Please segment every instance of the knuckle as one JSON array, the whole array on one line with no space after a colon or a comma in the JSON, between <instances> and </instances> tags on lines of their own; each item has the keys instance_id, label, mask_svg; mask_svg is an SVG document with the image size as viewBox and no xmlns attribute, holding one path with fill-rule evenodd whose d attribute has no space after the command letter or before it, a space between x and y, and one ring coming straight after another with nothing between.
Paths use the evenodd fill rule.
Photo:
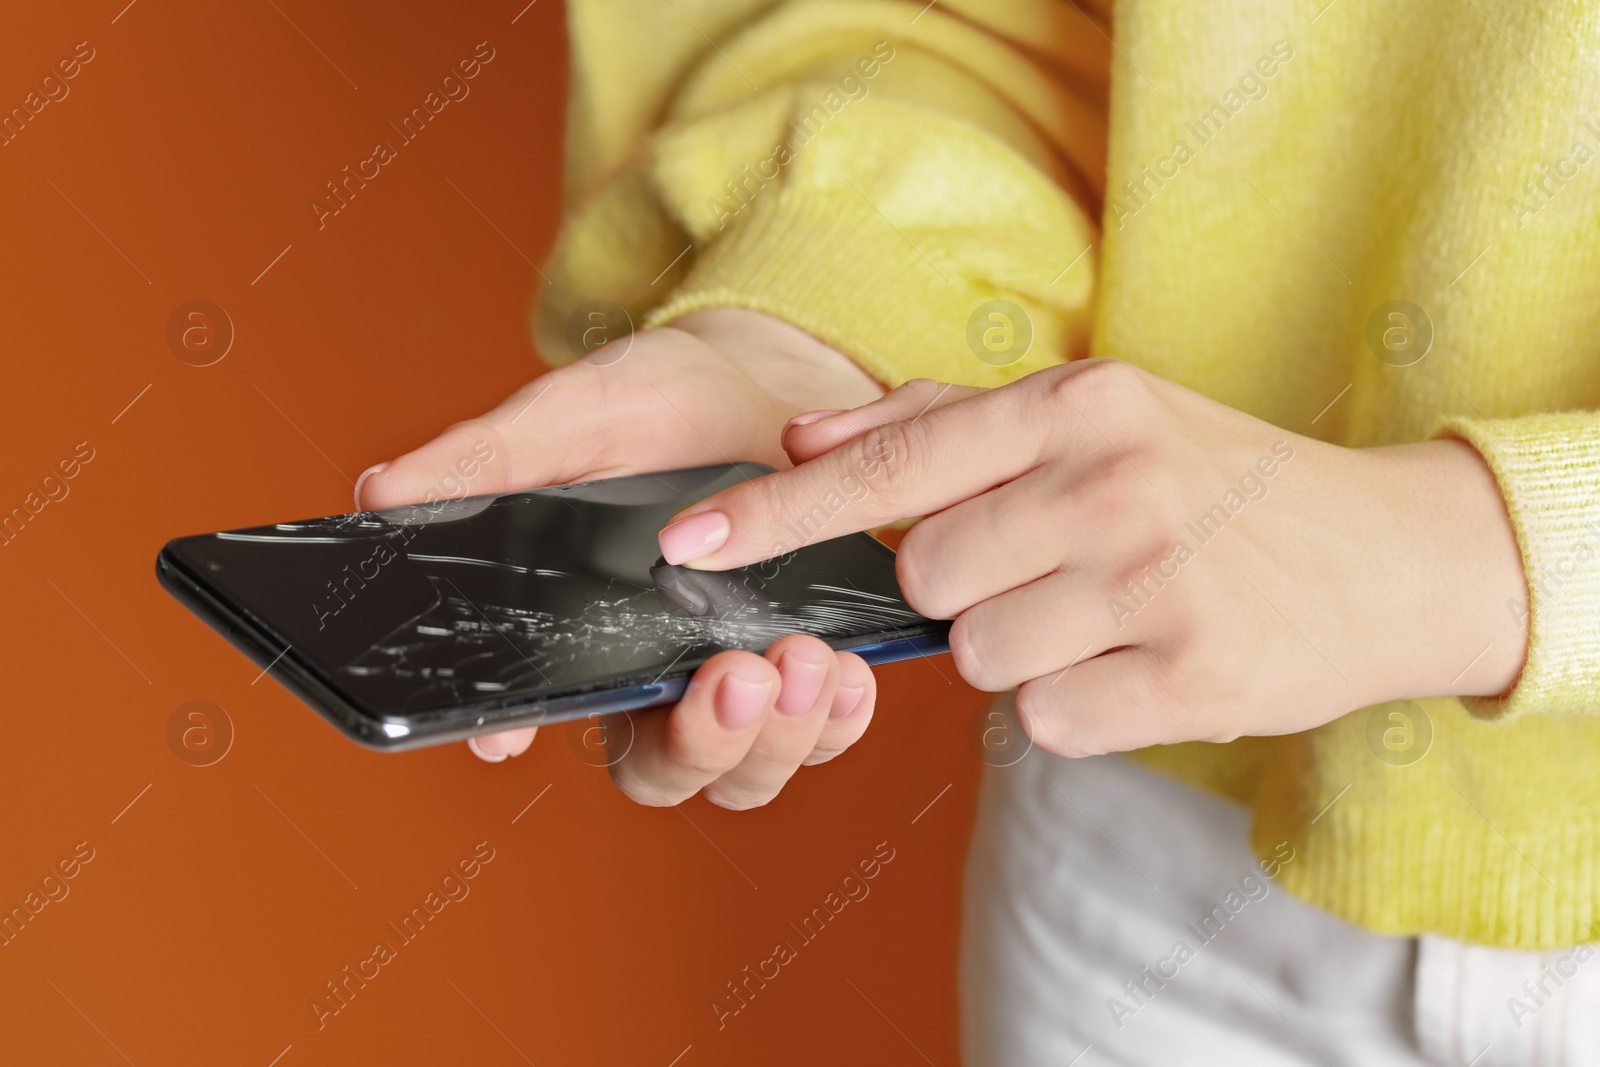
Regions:
<instances>
[{"instance_id":1,"label":"knuckle","mask_svg":"<svg viewBox=\"0 0 1600 1067\"><path fill-rule=\"evenodd\" d=\"M825 728L813 751L801 761L803 766L812 766L828 762L845 752L861 739L870 726L874 714L873 695L870 691L863 694L861 699L864 706L858 705L845 720L832 720Z\"/></svg>"},{"instance_id":2,"label":"knuckle","mask_svg":"<svg viewBox=\"0 0 1600 1067\"><path fill-rule=\"evenodd\" d=\"M819 744L802 762L802 766L814 766L831 761L849 748L852 741L840 744Z\"/></svg>"},{"instance_id":3,"label":"knuckle","mask_svg":"<svg viewBox=\"0 0 1600 1067\"><path fill-rule=\"evenodd\" d=\"M940 383L931 378L923 377L918 377L906 381L892 391L893 395L899 398L903 398L909 403L924 403L934 398L943 387Z\"/></svg>"},{"instance_id":4,"label":"knuckle","mask_svg":"<svg viewBox=\"0 0 1600 1067\"><path fill-rule=\"evenodd\" d=\"M1055 398L1083 405L1103 406L1106 402L1119 403L1139 395L1144 385L1143 372L1126 362L1113 359L1094 359L1066 365L1063 372L1053 378L1050 391Z\"/></svg>"},{"instance_id":5,"label":"knuckle","mask_svg":"<svg viewBox=\"0 0 1600 1067\"><path fill-rule=\"evenodd\" d=\"M1103 444L1104 434L1139 430L1148 421L1138 418L1151 394L1145 372L1120 360L1097 359L1068 364L1046 381L1039 397L1042 409L1040 416L1057 426L1074 428L1080 438ZM1124 451L1128 446L1119 442Z\"/></svg>"},{"instance_id":6,"label":"knuckle","mask_svg":"<svg viewBox=\"0 0 1600 1067\"><path fill-rule=\"evenodd\" d=\"M1132 497L1138 495L1136 487L1140 482L1138 473L1132 464L1113 454L1105 454L1088 463L1072 492L1079 506L1101 517L1119 519L1132 515L1138 510Z\"/></svg>"},{"instance_id":7,"label":"knuckle","mask_svg":"<svg viewBox=\"0 0 1600 1067\"><path fill-rule=\"evenodd\" d=\"M1156 488L1144 494L1140 526L1145 535L1145 543L1152 549L1167 554L1176 551L1178 542L1189 543L1194 537L1185 528L1191 519L1184 504L1186 496L1183 488L1162 469L1149 471Z\"/></svg>"},{"instance_id":8,"label":"knuckle","mask_svg":"<svg viewBox=\"0 0 1600 1067\"><path fill-rule=\"evenodd\" d=\"M449 429L469 438L488 438L495 446L503 447L504 443L497 425L491 415L472 418L455 423ZM535 379L513 394L519 396L525 393L536 396L542 379Z\"/></svg>"},{"instance_id":9,"label":"knuckle","mask_svg":"<svg viewBox=\"0 0 1600 1067\"><path fill-rule=\"evenodd\" d=\"M708 748L702 739L695 738L686 727L686 717L673 713L669 717L659 761L672 773L701 782L711 782L732 768L727 756Z\"/></svg>"},{"instance_id":10,"label":"knuckle","mask_svg":"<svg viewBox=\"0 0 1600 1067\"><path fill-rule=\"evenodd\" d=\"M1174 541L1172 532L1156 523L1140 521L1137 529L1126 534L1128 561L1109 590L1109 595L1125 594L1130 587L1138 593L1138 601L1152 601L1159 595L1164 630L1187 618L1185 597L1180 594L1163 593L1167 586L1177 581L1188 558L1179 542Z\"/></svg>"},{"instance_id":11,"label":"knuckle","mask_svg":"<svg viewBox=\"0 0 1600 1067\"><path fill-rule=\"evenodd\" d=\"M702 790L702 794L709 803L724 809L734 811L744 811L765 806L775 799L778 791L766 792L759 792L744 788L721 786L713 782Z\"/></svg>"},{"instance_id":12,"label":"knuckle","mask_svg":"<svg viewBox=\"0 0 1600 1067\"><path fill-rule=\"evenodd\" d=\"M700 780L710 780L729 770L724 761L690 743L679 743L669 747L666 756L675 769L684 774Z\"/></svg>"},{"instance_id":13,"label":"knuckle","mask_svg":"<svg viewBox=\"0 0 1600 1067\"><path fill-rule=\"evenodd\" d=\"M1171 549L1174 539L1186 521L1179 503L1181 492L1162 493L1159 483L1152 487L1152 477L1160 477L1155 464L1144 457L1135 445L1118 452L1106 452L1082 474L1077 484L1068 490L1067 498L1075 514L1086 517L1099 529L1113 536L1120 552L1136 557Z\"/></svg>"},{"instance_id":14,"label":"knuckle","mask_svg":"<svg viewBox=\"0 0 1600 1067\"><path fill-rule=\"evenodd\" d=\"M901 418L914 419L930 410L943 399L947 403L966 395L966 390L957 391L954 397L945 398L956 388L953 384L925 377L908 380L888 393L885 398L889 403L886 410L898 412Z\"/></svg>"},{"instance_id":15,"label":"knuckle","mask_svg":"<svg viewBox=\"0 0 1600 1067\"><path fill-rule=\"evenodd\" d=\"M876 492L892 496L900 494L915 481L920 444L924 433L916 422L897 421L869 428L856 441L857 456L862 470L866 473ZM875 478L868 472L876 472Z\"/></svg>"},{"instance_id":16,"label":"knuckle","mask_svg":"<svg viewBox=\"0 0 1600 1067\"><path fill-rule=\"evenodd\" d=\"M629 799L640 806L655 807L673 807L687 797L669 793L636 773L632 767L625 767L625 760L610 766L610 773L613 784Z\"/></svg>"}]
</instances>

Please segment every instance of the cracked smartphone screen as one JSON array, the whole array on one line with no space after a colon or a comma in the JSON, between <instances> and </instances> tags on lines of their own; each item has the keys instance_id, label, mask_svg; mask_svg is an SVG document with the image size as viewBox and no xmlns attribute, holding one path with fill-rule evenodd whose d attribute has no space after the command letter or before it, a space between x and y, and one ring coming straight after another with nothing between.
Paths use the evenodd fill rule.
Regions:
<instances>
[{"instance_id":1,"label":"cracked smartphone screen","mask_svg":"<svg viewBox=\"0 0 1600 1067\"><path fill-rule=\"evenodd\" d=\"M760 651L785 634L810 633L840 648L889 639L927 624L900 596L889 551L861 534L815 543L750 567L715 574L668 566L660 560L656 534L680 508L767 470L752 463L637 476L267 526L180 539L169 546L187 570L373 715L404 716L474 705L501 705L651 680L730 648ZM792 523L793 545L818 537L834 512L821 504Z\"/></svg>"}]
</instances>

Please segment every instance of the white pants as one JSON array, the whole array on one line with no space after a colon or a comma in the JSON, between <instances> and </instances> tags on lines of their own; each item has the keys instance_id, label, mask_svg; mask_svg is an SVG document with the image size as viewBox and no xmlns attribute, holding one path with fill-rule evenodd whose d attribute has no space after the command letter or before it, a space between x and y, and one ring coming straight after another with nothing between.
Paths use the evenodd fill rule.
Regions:
<instances>
[{"instance_id":1,"label":"white pants","mask_svg":"<svg viewBox=\"0 0 1600 1067\"><path fill-rule=\"evenodd\" d=\"M1469 945L1441 938L1395 938L1368 933L1293 898L1275 884L1247 847L1248 811L1116 756L1070 761L1034 749L1008 767L987 767L967 867L960 975L966 1067L1023 1065L1161 1067L1226 1064L1232 1067L1600 1067L1600 954L1590 946L1564 952L1528 953Z\"/></svg>"}]
</instances>

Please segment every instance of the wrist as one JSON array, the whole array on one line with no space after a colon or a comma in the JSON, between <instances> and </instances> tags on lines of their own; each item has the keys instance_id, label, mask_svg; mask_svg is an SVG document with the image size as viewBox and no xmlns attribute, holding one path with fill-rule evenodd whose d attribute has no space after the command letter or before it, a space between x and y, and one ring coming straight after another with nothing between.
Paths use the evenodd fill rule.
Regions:
<instances>
[{"instance_id":1,"label":"wrist","mask_svg":"<svg viewBox=\"0 0 1600 1067\"><path fill-rule=\"evenodd\" d=\"M744 308L726 307L695 311L672 322L670 328L689 333L719 351L792 414L810 410L854 408L880 398L886 390L851 359L802 330L776 317Z\"/></svg>"},{"instance_id":2,"label":"wrist","mask_svg":"<svg viewBox=\"0 0 1600 1067\"><path fill-rule=\"evenodd\" d=\"M1507 605L1525 604L1528 596L1521 555L1498 482L1474 448L1456 438L1365 451L1382 473L1378 481L1388 506L1388 531L1364 551L1389 551L1391 564L1379 578L1390 594L1382 598L1394 611L1373 636L1385 645L1391 698L1435 696L1499 696L1514 687L1526 657L1527 632Z\"/></svg>"}]
</instances>

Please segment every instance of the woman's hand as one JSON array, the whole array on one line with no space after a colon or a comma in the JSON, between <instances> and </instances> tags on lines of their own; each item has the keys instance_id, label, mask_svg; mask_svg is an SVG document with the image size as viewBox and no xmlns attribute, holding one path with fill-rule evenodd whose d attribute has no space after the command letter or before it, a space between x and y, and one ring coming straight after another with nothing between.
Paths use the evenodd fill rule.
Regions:
<instances>
[{"instance_id":1,"label":"woman's hand","mask_svg":"<svg viewBox=\"0 0 1600 1067\"><path fill-rule=\"evenodd\" d=\"M718 309L687 316L671 328L642 332L596 350L580 361L535 379L482 417L452 426L423 447L365 472L357 484L357 507L371 509L740 459L787 467L778 430L792 414L815 407L852 407L881 395L882 389L847 358L791 326L753 311ZM817 638L800 635L781 639L763 655L739 651L722 652L703 665L674 709L638 715L632 749L610 769L625 792L645 804L674 804L703 789L713 803L744 808L769 801L798 766L828 760L860 737L872 715L876 688L870 668L855 654L836 653ZM496 763L527 749L536 731L530 727L477 738L468 744L482 758Z\"/></svg>"},{"instance_id":2,"label":"woman's hand","mask_svg":"<svg viewBox=\"0 0 1600 1067\"><path fill-rule=\"evenodd\" d=\"M1297 732L1386 699L1504 692L1520 673L1526 641L1505 605L1527 598L1520 557L1497 485L1475 450L1456 440L1351 450L1289 433L1122 363L1095 359L1049 369L990 392L915 381L856 411L795 420L785 430L785 445L798 467L728 490L686 509L660 536L667 561L710 570L756 562L855 471L873 470L866 491L835 512L821 532L829 538L909 516L929 515L903 539L896 569L909 604L928 616L955 620L951 638L956 667L971 684L995 692L1017 687L1023 723L1039 745L1063 755L1084 755L1175 742Z\"/></svg>"}]
</instances>

